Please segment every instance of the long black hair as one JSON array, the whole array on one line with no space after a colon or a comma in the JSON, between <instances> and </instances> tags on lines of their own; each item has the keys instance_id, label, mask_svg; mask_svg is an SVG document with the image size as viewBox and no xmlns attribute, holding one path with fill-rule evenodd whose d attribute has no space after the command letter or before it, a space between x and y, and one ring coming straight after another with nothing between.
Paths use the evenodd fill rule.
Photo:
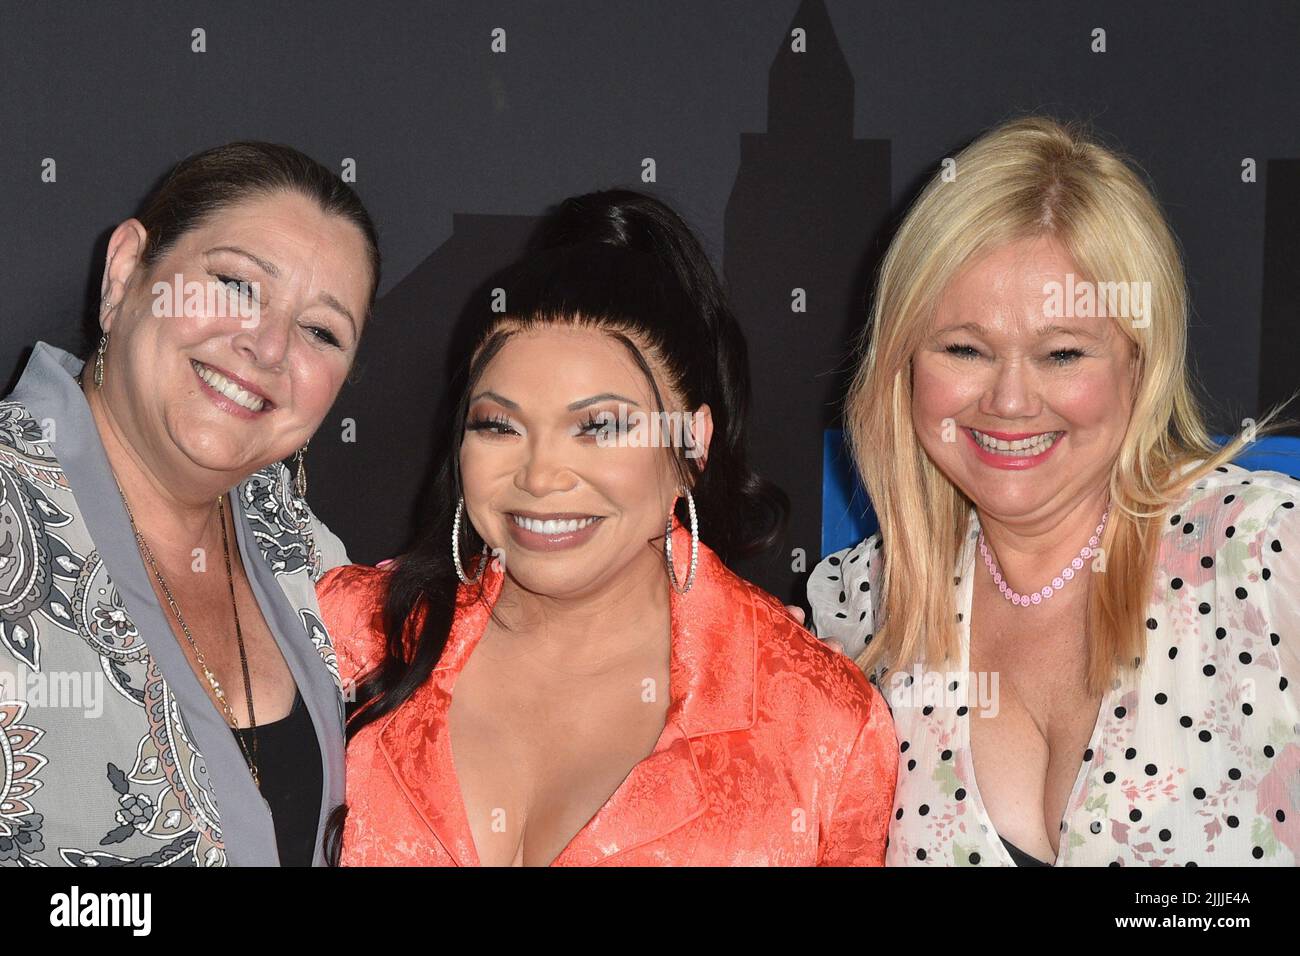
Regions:
<instances>
[{"instance_id":1,"label":"long black hair","mask_svg":"<svg viewBox=\"0 0 1300 956\"><path fill-rule=\"evenodd\" d=\"M746 344L719 280L702 247L683 219L659 199L621 188L566 199L544 220L523 257L488 284L505 292L505 311L487 312L467 339L473 345L453 384L454 402L447 441L426 506L425 530L412 550L397 559L389 576L381 615L387 643L381 663L362 677L348 706L347 740L369 724L395 711L427 680L440 659L452 624L459 582L449 548L457 504L463 493L458 459L472 390L490 361L517 330L548 324L585 325L603 330L627 349L649 382L660 411L666 408L640 344L650 348L688 412L708 403L715 426L705 468L675 441L670 449L682 484L690 488L699 510L699 538L726 562L770 550L784 538L790 501L783 491L753 472L747 463L745 434L750 385ZM332 811L326 829L326 855L331 864L338 864L346 803ZM485 542L464 518L459 546L463 557L482 553ZM678 519L688 523L685 502L678 499ZM481 586L469 589L470 600L482 599Z\"/></svg>"}]
</instances>

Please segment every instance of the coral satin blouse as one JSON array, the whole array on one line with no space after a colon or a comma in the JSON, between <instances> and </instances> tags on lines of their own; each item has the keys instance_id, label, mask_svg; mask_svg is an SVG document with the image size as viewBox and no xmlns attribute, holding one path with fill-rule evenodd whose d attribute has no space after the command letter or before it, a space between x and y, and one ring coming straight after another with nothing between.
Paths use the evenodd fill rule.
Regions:
<instances>
[{"instance_id":1,"label":"coral satin blouse","mask_svg":"<svg viewBox=\"0 0 1300 956\"><path fill-rule=\"evenodd\" d=\"M701 544L696 582L685 596L671 591L670 702L659 741L558 855L551 865L882 865L897 766L894 731L884 699L847 658L827 648L791 619L778 600L732 573L710 549ZM456 680L483 634L504 577L493 561L477 586L460 585L451 632L439 664L424 685L400 709L358 731L347 750L346 795L349 810L343 835L342 865L479 865L453 762L448 716ZM379 618L388 571L353 564L330 572L318 584L319 604L335 646L344 687L378 663L384 644ZM690 535L678 522L673 530L675 554L689 554Z\"/></svg>"}]
</instances>

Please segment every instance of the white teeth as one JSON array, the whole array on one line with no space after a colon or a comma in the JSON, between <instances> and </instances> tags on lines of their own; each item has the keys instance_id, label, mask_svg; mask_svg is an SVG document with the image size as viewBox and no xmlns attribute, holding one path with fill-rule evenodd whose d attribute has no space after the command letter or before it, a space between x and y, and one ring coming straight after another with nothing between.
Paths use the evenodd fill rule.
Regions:
<instances>
[{"instance_id":1,"label":"white teeth","mask_svg":"<svg viewBox=\"0 0 1300 956\"><path fill-rule=\"evenodd\" d=\"M216 371L202 364L192 360L192 364L201 378L212 388L246 409L256 412L261 411L265 404L263 399L240 387Z\"/></svg>"},{"instance_id":2,"label":"white teeth","mask_svg":"<svg viewBox=\"0 0 1300 956\"><path fill-rule=\"evenodd\" d=\"M555 535L574 532L586 527L596 521L597 517L590 517L582 519L558 520L540 520L517 515L510 516L518 526L535 533L547 535Z\"/></svg>"},{"instance_id":3,"label":"white teeth","mask_svg":"<svg viewBox=\"0 0 1300 956\"><path fill-rule=\"evenodd\" d=\"M1025 439L1007 441L994 438L972 428L968 429L979 445L985 450L1009 457L1032 457L1046 452L1064 432L1052 432L1044 433Z\"/></svg>"}]
</instances>

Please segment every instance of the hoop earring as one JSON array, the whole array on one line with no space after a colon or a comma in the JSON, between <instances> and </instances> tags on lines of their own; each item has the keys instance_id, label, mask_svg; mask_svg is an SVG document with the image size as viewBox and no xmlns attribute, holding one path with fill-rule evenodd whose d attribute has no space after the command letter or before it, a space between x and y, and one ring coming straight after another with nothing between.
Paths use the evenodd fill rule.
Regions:
<instances>
[{"instance_id":1,"label":"hoop earring","mask_svg":"<svg viewBox=\"0 0 1300 956\"><path fill-rule=\"evenodd\" d=\"M99 343L93 369L93 379L94 383L97 388L102 388L104 373L104 358L108 341L108 332L104 332Z\"/></svg>"},{"instance_id":2,"label":"hoop earring","mask_svg":"<svg viewBox=\"0 0 1300 956\"><path fill-rule=\"evenodd\" d=\"M305 498L307 493L307 477L304 458L304 454L309 444L309 440L296 452L294 457L295 467L294 484L297 495L301 498Z\"/></svg>"},{"instance_id":3,"label":"hoop earring","mask_svg":"<svg viewBox=\"0 0 1300 956\"><path fill-rule=\"evenodd\" d=\"M686 594L693 585L697 571L699 538L698 533L698 519L696 507L690 489L683 489L688 505L690 520L691 543L690 565L685 587L679 586L674 566L672 548L672 527L673 509L670 508L666 529L664 550L668 572L672 586L680 594Z\"/></svg>"},{"instance_id":4,"label":"hoop earring","mask_svg":"<svg viewBox=\"0 0 1300 956\"><path fill-rule=\"evenodd\" d=\"M460 581L468 585L478 583L482 578L487 565L487 561L483 561L475 578L471 579L466 576L460 557L458 545L462 515L464 507L464 499L463 494L459 500L453 524L451 545L453 561L457 575ZM483 555L491 554L485 541Z\"/></svg>"}]
</instances>

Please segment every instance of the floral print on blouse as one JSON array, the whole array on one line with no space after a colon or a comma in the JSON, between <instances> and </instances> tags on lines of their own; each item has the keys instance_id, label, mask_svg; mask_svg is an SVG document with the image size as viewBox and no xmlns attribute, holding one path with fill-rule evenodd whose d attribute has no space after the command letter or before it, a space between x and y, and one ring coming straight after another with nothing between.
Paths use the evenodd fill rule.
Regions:
<instances>
[{"instance_id":1,"label":"floral print on blouse","mask_svg":"<svg viewBox=\"0 0 1300 956\"><path fill-rule=\"evenodd\" d=\"M1147 613L1148 646L1136 675L1118 678L1103 700L1061 823L1057 866L1263 865L1294 866L1300 858L1300 708L1295 683L1300 671L1300 483L1285 475L1227 465L1198 480L1166 516ZM898 740L899 770L886 865L1015 865L982 804L972 764L968 722L969 702L983 700L990 687L968 673L972 576L987 571L977 565L978 518L972 512L966 543L954 575L961 661L930 673L924 664L874 675L892 709ZM816 634L841 641L853 657L870 641L885 549L877 535L823 559L813 570L808 588Z\"/></svg>"}]
</instances>

